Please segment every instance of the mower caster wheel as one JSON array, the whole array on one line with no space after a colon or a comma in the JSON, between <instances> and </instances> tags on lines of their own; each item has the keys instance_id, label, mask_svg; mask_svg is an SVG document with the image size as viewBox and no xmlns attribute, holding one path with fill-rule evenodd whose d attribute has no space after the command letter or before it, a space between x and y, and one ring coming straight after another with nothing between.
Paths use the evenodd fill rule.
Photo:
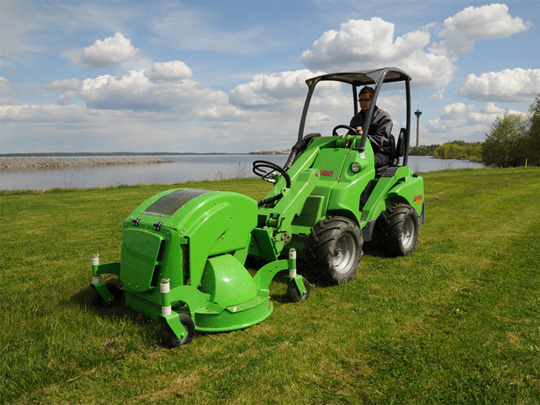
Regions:
<instances>
[{"instance_id":1,"label":"mower caster wheel","mask_svg":"<svg viewBox=\"0 0 540 405\"><path fill-rule=\"evenodd\" d=\"M287 291L287 295L288 299L292 302L300 302L305 300L309 297L310 291L310 285L308 281L305 277L302 277L303 282L306 289L306 293L304 295L300 295L300 293L296 284L295 280L291 280L288 282Z\"/></svg>"},{"instance_id":2,"label":"mower caster wheel","mask_svg":"<svg viewBox=\"0 0 540 405\"><path fill-rule=\"evenodd\" d=\"M106 283L107 290L114 296L114 300L110 302L106 302L104 298L96 291L94 291L91 301L92 306L97 307L102 307L110 305L114 305L122 301L123 297L123 291L117 285L110 283Z\"/></svg>"},{"instance_id":3,"label":"mower caster wheel","mask_svg":"<svg viewBox=\"0 0 540 405\"><path fill-rule=\"evenodd\" d=\"M193 320L189 316L184 314L180 314L179 316L181 324L185 327L188 332L188 334L181 339L179 339L169 326L166 321L163 322L161 327L160 336L162 345L166 347L171 349L183 345L188 344L193 338L195 331L195 326Z\"/></svg>"}]
</instances>

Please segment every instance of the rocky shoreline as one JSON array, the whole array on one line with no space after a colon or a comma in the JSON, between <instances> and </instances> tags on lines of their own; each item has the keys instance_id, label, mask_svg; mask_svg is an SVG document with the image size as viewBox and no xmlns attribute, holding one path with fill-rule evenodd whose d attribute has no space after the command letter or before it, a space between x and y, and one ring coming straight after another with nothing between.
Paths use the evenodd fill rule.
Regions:
<instances>
[{"instance_id":1,"label":"rocky shoreline","mask_svg":"<svg viewBox=\"0 0 540 405\"><path fill-rule=\"evenodd\" d=\"M25 170L48 169L76 168L113 165L128 165L149 164L170 163L173 161L160 158L146 157L128 157L98 158L55 158L33 157L0 157L0 171L5 170Z\"/></svg>"}]
</instances>

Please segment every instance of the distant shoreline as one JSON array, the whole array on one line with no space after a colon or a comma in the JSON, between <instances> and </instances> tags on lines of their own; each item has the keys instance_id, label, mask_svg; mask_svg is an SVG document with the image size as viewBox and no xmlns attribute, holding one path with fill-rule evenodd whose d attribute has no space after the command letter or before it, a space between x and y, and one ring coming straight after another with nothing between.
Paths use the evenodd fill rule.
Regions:
<instances>
[{"instance_id":1,"label":"distant shoreline","mask_svg":"<svg viewBox=\"0 0 540 405\"><path fill-rule=\"evenodd\" d=\"M30 158L45 157L57 157L61 158L68 157L130 157L153 156L198 156L241 155L266 155L289 154L289 151L253 151L246 153L207 152L203 153L191 152L51 152L29 153L12 153L0 154L0 158L9 158L26 157Z\"/></svg>"},{"instance_id":2,"label":"distant shoreline","mask_svg":"<svg viewBox=\"0 0 540 405\"><path fill-rule=\"evenodd\" d=\"M14 153L0 154L0 158L7 157L5 158L12 157L115 157L119 156L123 157L158 156L172 156L195 155L246 155L249 153L220 153L216 152L202 153L182 152L178 153L164 152L41 152L39 153Z\"/></svg>"},{"instance_id":3,"label":"distant shoreline","mask_svg":"<svg viewBox=\"0 0 540 405\"><path fill-rule=\"evenodd\" d=\"M68 157L57 157L53 158L47 157L26 157L21 156L17 157L0 157L0 171L7 170L27 170L50 169L76 168L97 166L120 165L158 164L163 163L170 163L173 161L159 158L131 157L132 158L124 157L86 158L82 157L76 159L72 159Z\"/></svg>"}]
</instances>

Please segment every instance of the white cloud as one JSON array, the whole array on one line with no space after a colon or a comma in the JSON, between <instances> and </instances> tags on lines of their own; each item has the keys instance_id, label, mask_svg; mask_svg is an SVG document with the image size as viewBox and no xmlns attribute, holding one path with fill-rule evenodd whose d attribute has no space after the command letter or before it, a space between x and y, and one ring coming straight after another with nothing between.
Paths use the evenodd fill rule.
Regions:
<instances>
[{"instance_id":1,"label":"white cloud","mask_svg":"<svg viewBox=\"0 0 540 405\"><path fill-rule=\"evenodd\" d=\"M289 140L281 147L289 147L292 138L290 134L291 130L297 130L308 89L305 80L323 73L319 72L315 73L308 70L299 70L268 74L255 75L250 82L238 86L231 91L230 103L247 111L246 116L255 118L259 126L264 122L271 123L271 128L264 129L278 132L273 136ZM304 134L311 132L319 132L325 135L330 135L333 128L339 124L349 124L353 114L353 105L350 90L344 95L341 84L335 82L319 83L311 101ZM386 97L387 104L395 104L393 97ZM283 137L288 133L289 137Z\"/></svg>"},{"instance_id":2,"label":"white cloud","mask_svg":"<svg viewBox=\"0 0 540 405\"><path fill-rule=\"evenodd\" d=\"M217 91L191 80L183 80L179 82L153 82L146 76L147 69L139 71L127 71L117 76L103 75L93 79L84 79L80 94L80 98L91 108L117 110L152 111L175 111L181 114L178 118L185 119L191 119L195 116L203 116L208 112L212 117L219 116L216 112L216 108L224 107L224 111L228 106L228 101L225 93Z\"/></svg>"},{"instance_id":3,"label":"white cloud","mask_svg":"<svg viewBox=\"0 0 540 405\"><path fill-rule=\"evenodd\" d=\"M117 32L113 37L109 37L103 40L96 40L93 45L84 48L82 52L78 55L74 55L70 58L70 62L75 65L80 67L99 68L108 68L120 65L127 62L131 62L136 60L139 49L133 47L130 39L124 37L123 33Z\"/></svg>"},{"instance_id":4,"label":"white cloud","mask_svg":"<svg viewBox=\"0 0 540 405\"><path fill-rule=\"evenodd\" d=\"M86 107L81 105L73 106L67 106L50 104L48 105L13 105L0 107L0 117L4 122L16 121L28 123L39 123L50 122L54 123L61 122L68 122L73 123L88 122L91 118L88 114Z\"/></svg>"},{"instance_id":5,"label":"white cloud","mask_svg":"<svg viewBox=\"0 0 540 405\"><path fill-rule=\"evenodd\" d=\"M449 105L445 106L441 111L440 118L442 120L455 120L461 116L469 114L474 109L474 105L466 105L462 103L456 103Z\"/></svg>"},{"instance_id":6,"label":"white cloud","mask_svg":"<svg viewBox=\"0 0 540 405\"><path fill-rule=\"evenodd\" d=\"M150 68L137 71L125 71L118 75L104 75L80 81L74 79L55 81L45 86L49 92L63 93L56 98L60 105L25 106L13 106L3 109L0 115L6 122L22 122L26 125L68 125L82 132L91 127L99 131L114 133L121 128L123 132L129 123L137 123L146 128L154 127L153 135L159 133L168 138L174 138L174 130L181 132L188 127L198 128L199 133L208 133L211 145L217 145L218 139L224 150L231 151L233 142L238 150L245 151L245 147L254 143L253 135L265 130L265 139L257 139L255 149L289 148L296 138L303 103L308 90L305 80L319 74L304 70L254 76L250 82L237 86L228 98L224 92L214 90L189 79L170 82L150 80L149 75ZM344 91L339 83L320 83L312 100L305 133L320 132L325 135L331 134L332 128L339 124L348 124L353 114L351 91ZM403 96L386 93L379 98L379 105L391 113L397 126L404 109ZM140 145L153 146L142 138L145 133L135 130L131 124L133 136ZM84 104L79 105L68 105L76 95ZM163 124L171 130L160 128Z\"/></svg>"},{"instance_id":7,"label":"white cloud","mask_svg":"<svg viewBox=\"0 0 540 405\"><path fill-rule=\"evenodd\" d=\"M2 122L2 150L14 150L18 144L18 150L36 151L57 151L59 146L64 151L82 151L117 150L154 151L158 150L207 152L211 151L228 152L247 152L253 150L270 150L289 147L296 141L297 115L292 121L289 113L277 119L275 113L261 112L251 112L247 115L235 120L231 111L228 117L216 120L208 118L214 111L223 117L223 107L214 109L209 107L204 116L194 115L188 120L175 114L168 114L161 112L91 109L84 105L48 105L0 106L0 118ZM273 125L266 127L262 124L273 120ZM32 145L29 150L25 145Z\"/></svg>"},{"instance_id":8,"label":"white cloud","mask_svg":"<svg viewBox=\"0 0 540 405\"><path fill-rule=\"evenodd\" d=\"M68 105L71 101L75 94L75 91L69 90L63 94L58 97L57 102L61 105Z\"/></svg>"},{"instance_id":9,"label":"white cloud","mask_svg":"<svg viewBox=\"0 0 540 405\"><path fill-rule=\"evenodd\" d=\"M501 117L507 114L526 116L527 114L526 112L522 112L515 110L509 109L511 110L501 108L497 106L492 102L488 102L482 107L478 113L473 112L468 116L470 123L476 123L483 124L489 126L493 124L498 117Z\"/></svg>"},{"instance_id":10,"label":"white cloud","mask_svg":"<svg viewBox=\"0 0 540 405\"><path fill-rule=\"evenodd\" d=\"M453 76L455 66L449 57L426 52L424 48L430 44L431 36L428 30L429 26L417 31L407 33L395 39L394 32L394 24L385 21L380 18L375 17L370 20L350 20L346 23L342 24L339 31L331 30L324 33L313 45L313 49L304 51L301 57L301 62L310 69L331 70L359 70L375 68L386 66L397 66L408 72L413 78L413 84L433 88L438 88L446 86Z\"/></svg>"},{"instance_id":11,"label":"white cloud","mask_svg":"<svg viewBox=\"0 0 540 405\"><path fill-rule=\"evenodd\" d=\"M430 100L440 100L444 99L444 93L445 89L441 89L431 94L429 97Z\"/></svg>"},{"instance_id":12,"label":"white cloud","mask_svg":"<svg viewBox=\"0 0 540 405\"><path fill-rule=\"evenodd\" d=\"M505 111L504 109L496 106L494 102L489 102L484 105L480 111L481 113L486 114L493 114L504 115Z\"/></svg>"},{"instance_id":13,"label":"white cloud","mask_svg":"<svg viewBox=\"0 0 540 405\"><path fill-rule=\"evenodd\" d=\"M270 74L259 74L253 77L251 81L247 83L239 85L231 91L230 100L232 104L245 107L261 106L266 107L272 105L289 102L303 100L307 92L307 86L305 81L316 74L308 70L300 70L296 71L289 71Z\"/></svg>"},{"instance_id":14,"label":"white cloud","mask_svg":"<svg viewBox=\"0 0 540 405\"><path fill-rule=\"evenodd\" d=\"M273 130L285 126L296 129L299 123L305 98L307 94L307 87L305 80L323 73L315 73L308 70L299 70L268 74L255 75L250 82L240 85L231 91L230 100L232 104L249 111L246 117L255 117L261 122L271 122ZM354 113L352 94L349 88L342 88L342 84L335 82L324 82L317 85L315 92L311 100L309 112L306 121L305 134L312 132L319 132L324 135L330 135L334 127L340 124L349 124ZM403 95L385 93L380 95L377 104L392 116L396 128L402 127L405 120L405 103ZM277 135L283 137L283 134Z\"/></svg>"},{"instance_id":15,"label":"white cloud","mask_svg":"<svg viewBox=\"0 0 540 405\"><path fill-rule=\"evenodd\" d=\"M170 62L158 62L153 64L152 68L144 70L144 75L152 81L177 81L189 78L193 76L193 73L189 66L187 66L184 62L180 61L172 61Z\"/></svg>"},{"instance_id":16,"label":"white cloud","mask_svg":"<svg viewBox=\"0 0 540 405\"><path fill-rule=\"evenodd\" d=\"M441 109L439 117L428 121L427 127L436 132L447 132L462 129L466 132L467 122L469 114L474 110L474 105L466 105L462 103L455 103L446 106Z\"/></svg>"},{"instance_id":17,"label":"white cloud","mask_svg":"<svg viewBox=\"0 0 540 405\"><path fill-rule=\"evenodd\" d=\"M12 140L12 151L25 144L40 145L49 142L49 148L69 148L70 142L87 150L107 148L116 150L127 145L133 150L156 150L156 145L165 144L170 150L225 151L289 148L295 141L303 103L307 92L306 79L317 74L312 71L353 70L397 66L411 74L414 87L427 87L434 90L415 94L416 100L440 100L454 97L443 89L454 76L458 56L472 48L476 40L506 36L525 30L529 24L510 16L506 6L470 7L446 20L439 38L434 38L434 24L397 35L394 24L380 18L347 21L336 30L325 31L300 58L307 68L301 70L251 75L247 80L245 66L253 71L258 65L245 64L246 56L241 57L242 67L233 75L218 63L219 76L206 64L198 77L211 77L207 83L223 83L223 77L235 77L234 89L227 93L195 81L190 67L179 59L179 49L215 52L208 57L242 54L253 58L264 53L274 61L278 59L271 48L275 44L292 46L292 42L268 34L270 27L253 22L238 26L222 25L221 17L205 10L190 12L189 8L166 5L154 15L144 15L150 29L149 36L141 46L155 47L146 57L121 33L136 32L137 12L127 5L86 7L69 4L61 8L65 11L47 19L31 18L41 24L35 26L27 25L21 34L42 30L68 15L75 17L52 34L26 39L22 45L50 42L55 55L67 55L57 38L68 33L78 34L91 18L86 15L75 18L83 9L94 10L92 18L103 13L107 23L96 21L101 29L87 32L117 33L109 38L99 33L92 38L101 40L76 46L79 52L70 59L80 66L97 68L122 66L123 72L87 78L55 80L41 87L24 87L14 78L16 91L7 79L0 78L0 114L3 136ZM508 112L491 102L482 108L453 99L451 104L430 116L429 108L424 109L423 122L424 132L447 140L481 138L496 117ZM461 96L482 100L533 99L538 92L538 70L513 69L506 77L502 72L470 75L459 90ZM348 124L353 113L351 91L335 83L318 86L311 105L305 132L320 132L326 136L337 124ZM383 91L377 104L390 113L394 121L394 133L404 120L403 92ZM497 30L492 32L486 23L474 32L473 16L480 11L483 16L476 16L477 21L493 20ZM175 52L168 62L154 62L149 58L167 51ZM31 105L40 90L46 92L46 105ZM49 69L55 74L48 80L68 78L61 70ZM108 11L132 11L126 20ZM203 60L191 55L194 66L203 66ZM168 48L157 48L166 42Z\"/></svg>"},{"instance_id":18,"label":"white cloud","mask_svg":"<svg viewBox=\"0 0 540 405\"><path fill-rule=\"evenodd\" d=\"M256 76L249 82L235 89L236 104L230 102L227 94L204 86L190 79L168 82L150 80L147 76L148 68L137 71L127 71L117 75L104 75L80 81L55 81L47 86L48 91L65 92L57 98L60 105L12 106L0 109L0 118L11 125L17 123L27 128L38 125L42 128L53 125L58 127L57 140L62 132L67 138L70 133L78 133L81 139L93 139L90 132L102 141L92 140L92 145L110 145L112 137L117 142L125 141L132 145L132 150L155 150L155 146L150 139L159 136L173 150L196 150L241 151L288 148L295 142L304 99L307 93L306 79L317 74L305 70ZM328 135L336 124L348 124L352 115L352 106L350 93L343 94L338 83L320 84L314 98L306 132L316 131ZM384 96L385 108L391 107L398 102L391 96ZM71 105L67 104L76 94L85 104ZM10 138L15 139L12 129Z\"/></svg>"},{"instance_id":19,"label":"white cloud","mask_svg":"<svg viewBox=\"0 0 540 405\"><path fill-rule=\"evenodd\" d=\"M60 80L56 80L43 86L45 90L53 92L76 91L80 89L82 85L81 81L77 79L64 79Z\"/></svg>"},{"instance_id":20,"label":"white cloud","mask_svg":"<svg viewBox=\"0 0 540 405\"><path fill-rule=\"evenodd\" d=\"M439 54L451 54L458 57L465 55L473 50L475 42L479 40L494 38L505 38L517 33L527 30L531 25L529 22L525 23L520 17L512 17L508 12L508 6L504 4L491 4L478 7L468 7L453 16L446 19L442 30L439 36L446 39L437 44L432 47L433 52Z\"/></svg>"},{"instance_id":21,"label":"white cloud","mask_svg":"<svg viewBox=\"0 0 540 405\"><path fill-rule=\"evenodd\" d=\"M61 93L57 98L58 104L63 105L68 105L76 94L79 92L82 86L82 82L77 79L64 79L62 80L56 80L43 86L43 90L45 90L45 93L42 93L42 97L48 98L52 95L47 93Z\"/></svg>"},{"instance_id":22,"label":"white cloud","mask_svg":"<svg viewBox=\"0 0 540 405\"><path fill-rule=\"evenodd\" d=\"M447 142L456 139L468 141L482 141L497 117L501 117L507 114L525 115L527 113L514 110L506 110L497 106L492 102L488 102L477 112L475 112L475 106L461 103L456 103L448 105L442 108L439 117L427 121L426 128L430 134L429 138L434 142L439 143Z\"/></svg>"},{"instance_id":23,"label":"white cloud","mask_svg":"<svg viewBox=\"0 0 540 405\"><path fill-rule=\"evenodd\" d=\"M457 92L459 96L475 100L484 101L518 102L531 101L540 93L540 69L525 69L517 68L515 69L508 69L498 72L494 72L484 73L479 76L473 74L469 74L464 84L460 86Z\"/></svg>"},{"instance_id":24,"label":"white cloud","mask_svg":"<svg viewBox=\"0 0 540 405\"><path fill-rule=\"evenodd\" d=\"M42 87L50 93L62 93L57 98L58 103L66 107L76 95L91 111L117 111L120 116L128 116L134 119L150 119L158 120L162 119L179 122L201 121L201 125L215 125L220 120L225 119L235 121L245 113L237 107L229 104L228 97L224 92L215 90L187 78L193 74L190 68L184 62L174 61L153 64L152 68L124 71L118 75L104 75L83 80L73 79L56 80ZM3 109L4 116L12 120L25 116L30 120L44 119L48 112L53 111L52 115L62 121L62 117L55 113L60 110L48 106L26 106L13 110ZM38 111L47 111L42 115Z\"/></svg>"}]
</instances>

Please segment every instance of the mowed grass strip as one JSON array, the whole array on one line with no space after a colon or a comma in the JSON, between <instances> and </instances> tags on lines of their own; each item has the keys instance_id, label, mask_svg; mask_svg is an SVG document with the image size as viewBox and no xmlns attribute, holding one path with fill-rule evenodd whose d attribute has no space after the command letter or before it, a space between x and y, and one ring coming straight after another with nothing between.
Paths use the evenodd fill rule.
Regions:
<instances>
[{"instance_id":1,"label":"mowed grass strip","mask_svg":"<svg viewBox=\"0 0 540 405\"><path fill-rule=\"evenodd\" d=\"M264 322L246 330L219 334L197 334L190 345L168 351L157 344L159 325L123 307L96 309L90 306L90 254L101 253L102 262L119 260L123 220L145 199L172 186L144 186L83 190L53 190L45 192L3 192L0 196L0 266L0 403L55 402L111 403L149 402L305 403L322 402L452 402L539 403L540 399L540 214L540 168L444 171L424 174L427 212L417 248L409 257L387 258L374 246L367 246L355 280L337 287L314 285L309 300L295 305L284 300L286 284L279 278L271 286L275 312ZM189 183L178 187L238 191L260 200L270 187L258 179L239 179L217 182Z\"/></svg>"}]
</instances>

